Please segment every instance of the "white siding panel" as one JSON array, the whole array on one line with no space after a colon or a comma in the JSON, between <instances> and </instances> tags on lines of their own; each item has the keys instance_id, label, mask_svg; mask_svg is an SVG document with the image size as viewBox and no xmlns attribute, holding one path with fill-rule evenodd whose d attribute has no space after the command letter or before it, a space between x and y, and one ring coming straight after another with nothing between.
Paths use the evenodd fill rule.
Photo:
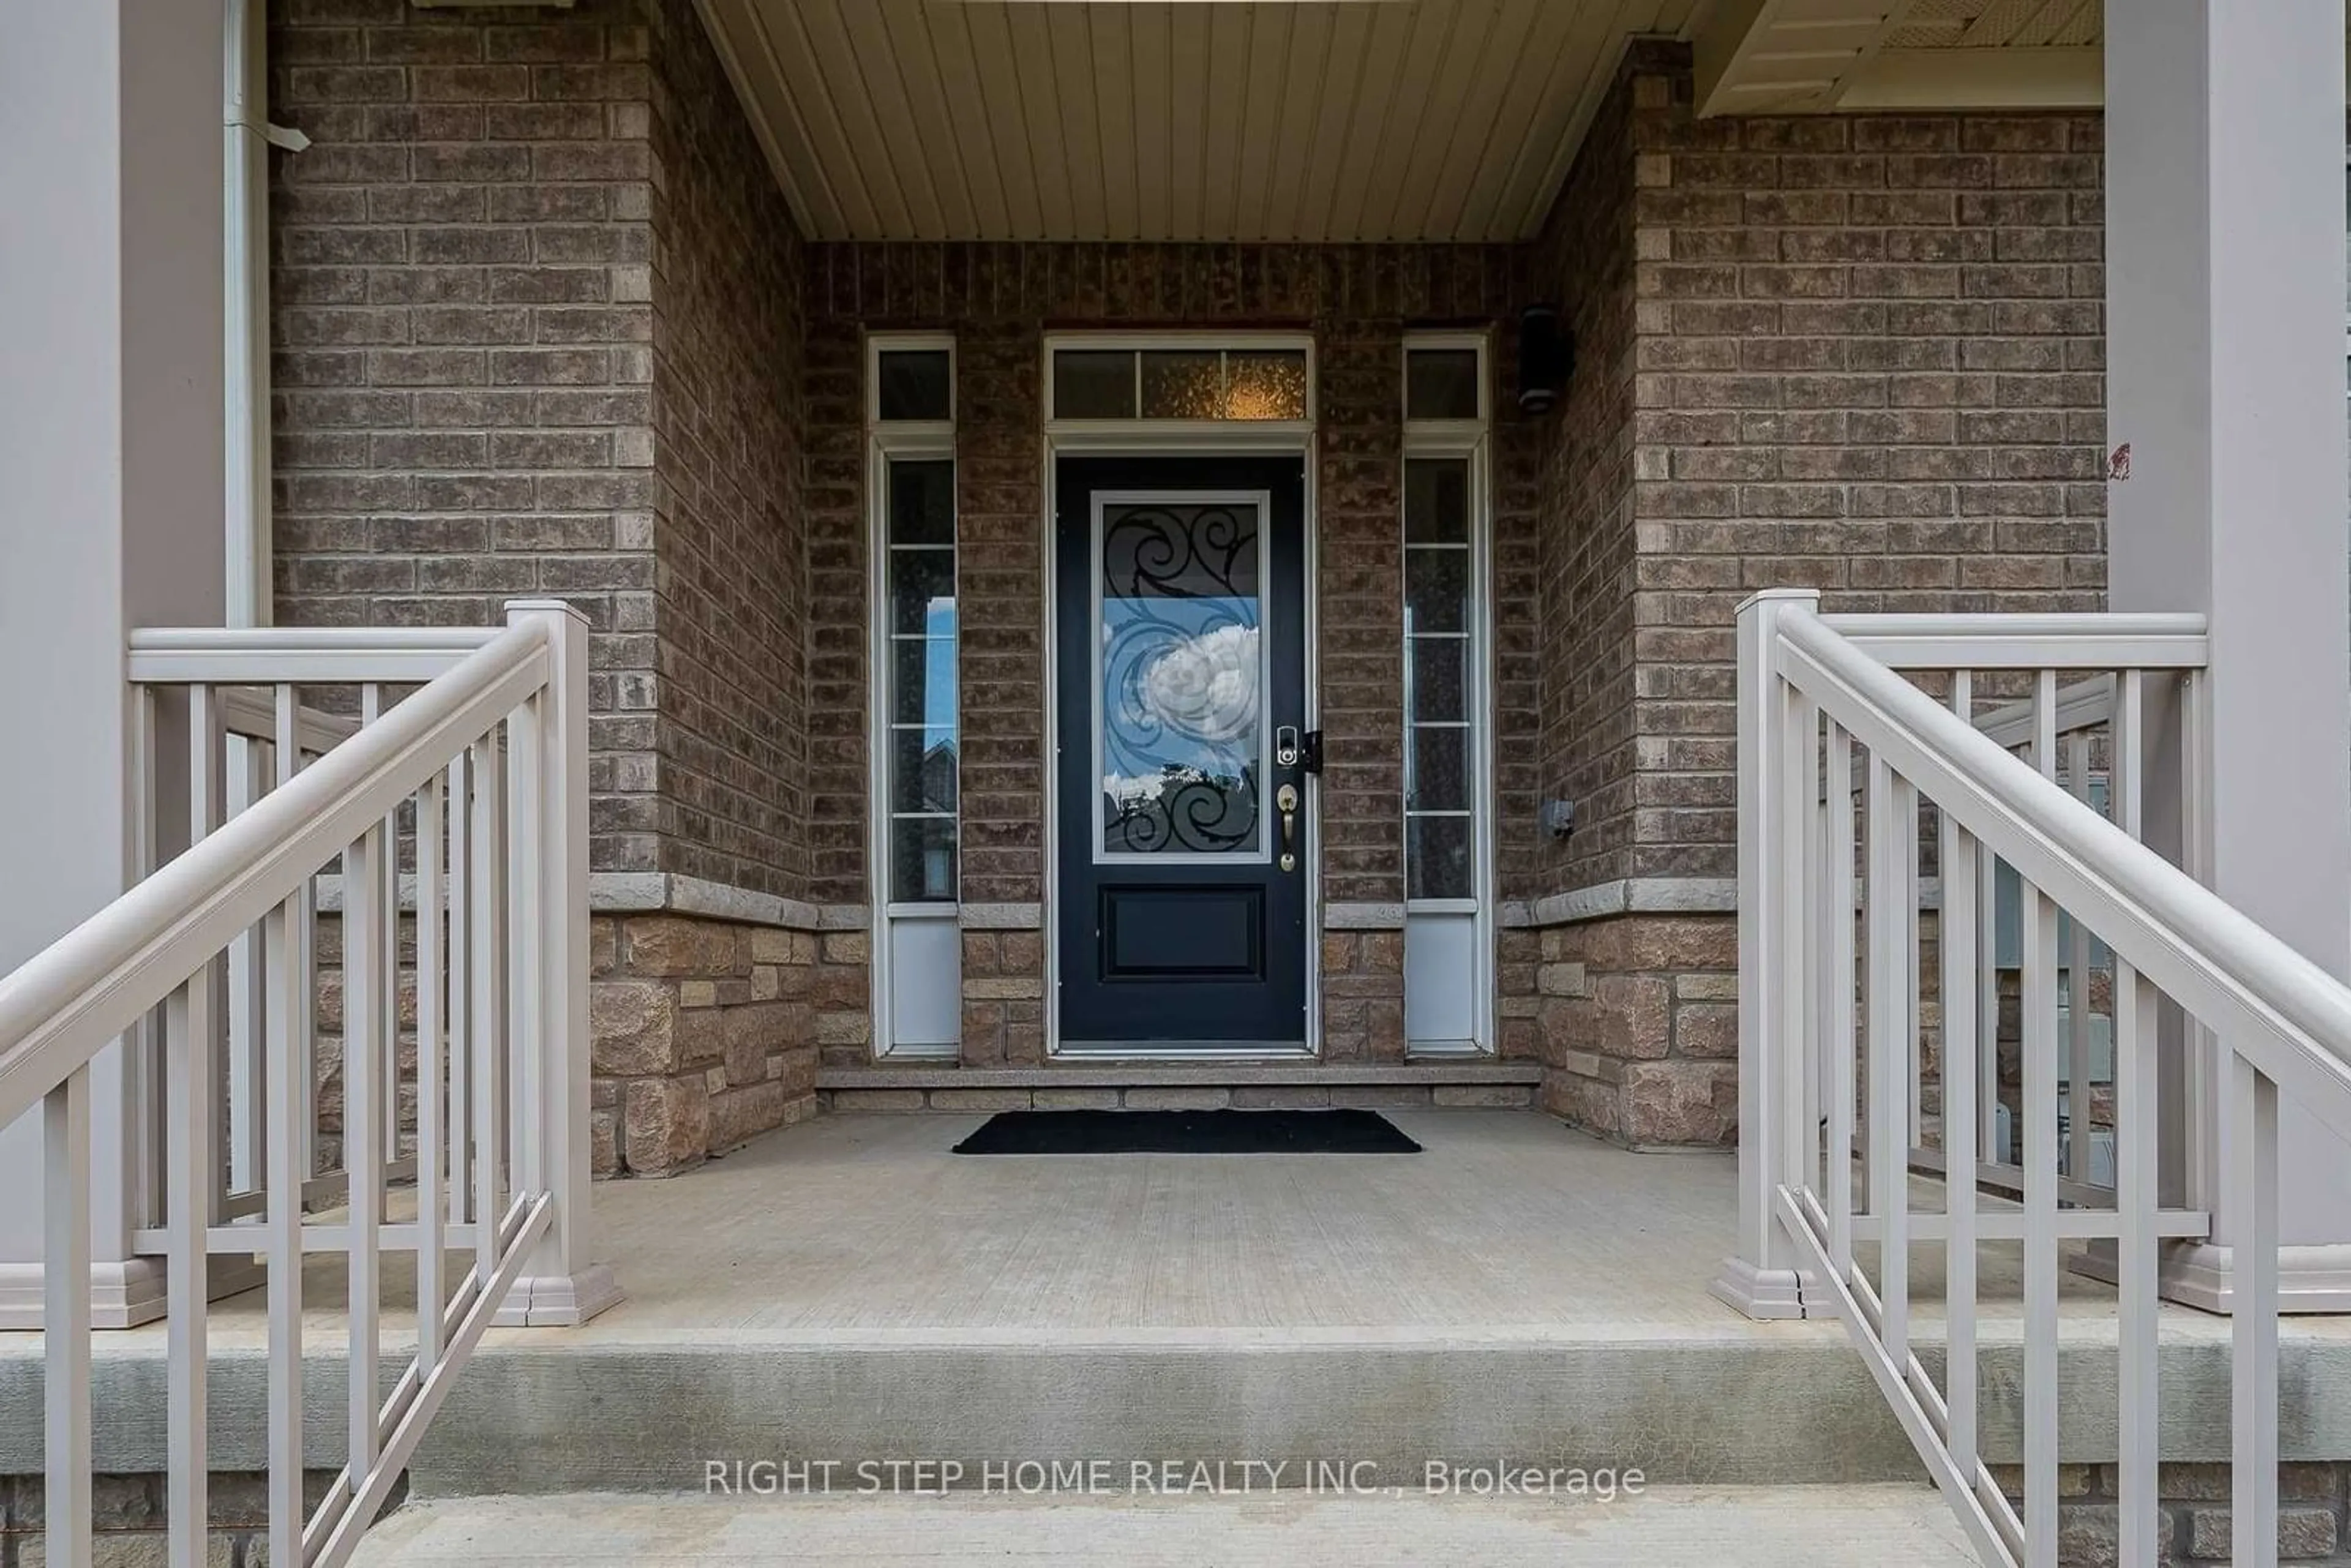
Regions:
<instances>
[{"instance_id":1,"label":"white siding panel","mask_svg":"<svg viewBox=\"0 0 2351 1568\"><path fill-rule=\"evenodd\" d=\"M1692 0L1237 0L1214 5L1185 0L699 0L789 202L813 238L903 238L1375 241L1515 239L1536 233L1631 34L1677 30L1692 14ZM2074 24L2081 0L2047 0L2028 24L2042 33Z\"/></svg>"},{"instance_id":2,"label":"white siding panel","mask_svg":"<svg viewBox=\"0 0 2351 1568\"><path fill-rule=\"evenodd\" d=\"M1205 139L1210 112L1209 13L1222 7L1201 5L1178 5L1169 10L1170 173L1171 212L1166 237L1180 240L1205 238Z\"/></svg>"},{"instance_id":3,"label":"white siding panel","mask_svg":"<svg viewBox=\"0 0 2351 1568\"><path fill-rule=\"evenodd\" d=\"M1063 5L1044 7L1051 41L1052 96L1058 113L1069 181L1071 220L1078 233L1108 235L1103 139L1097 110L1096 58L1092 42L1095 7Z\"/></svg>"},{"instance_id":4,"label":"white siding panel","mask_svg":"<svg viewBox=\"0 0 2351 1568\"><path fill-rule=\"evenodd\" d=\"M1093 16L1091 37L1095 109L1099 126L1101 172L1104 189L1106 238L1136 239L1141 231L1136 166L1137 105L1142 76L1165 77L1134 58L1130 7L1103 7Z\"/></svg>"},{"instance_id":5,"label":"white siding panel","mask_svg":"<svg viewBox=\"0 0 2351 1568\"><path fill-rule=\"evenodd\" d=\"M1274 155L1262 225L1265 239L1293 240L1301 231L1300 198L1317 159L1335 163L1335 148L1327 155L1317 136L1319 112L1326 99L1336 99L1343 115L1353 109L1353 93L1330 79L1334 69L1351 68L1357 48L1349 49L1343 68L1332 37L1338 18L1332 10L1302 6L1295 12L1280 96L1280 118L1272 130ZM1362 8L1353 8L1360 25Z\"/></svg>"},{"instance_id":6,"label":"white siding panel","mask_svg":"<svg viewBox=\"0 0 2351 1568\"><path fill-rule=\"evenodd\" d=\"M1129 21L1131 35L1129 68L1133 81L1127 105L1133 120L1136 238L1166 237L1175 232L1171 193L1174 125L1170 89L1172 65L1169 16L1162 6L1134 6Z\"/></svg>"},{"instance_id":7,"label":"white siding panel","mask_svg":"<svg viewBox=\"0 0 2351 1568\"><path fill-rule=\"evenodd\" d=\"M1015 70L1009 21L1004 10L996 6L949 7L963 16L978 92L986 109L997 165L1002 176L1010 225L1003 233L981 237L1020 239L1043 238L1049 231L1018 78Z\"/></svg>"},{"instance_id":8,"label":"white siding panel","mask_svg":"<svg viewBox=\"0 0 2351 1568\"><path fill-rule=\"evenodd\" d=\"M982 232L984 212L1002 206L1000 193L985 139L984 118L976 117L968 129L956 120L957 105L941 75L938 50L922 0L880 0L879 14L893 54L897 84L906 106L914 150L929 162L925 183L929 199L939 215L941 236Z\"/></svg>"},{"instance_id":9,"label":"white siding panel","mask_svg":"<svg viewBox=\"0 0 2351 1568\"><path fill-rule=\"evenodd\" d=\"M898 1051L952 1046L959 1041L961 1026L960 936L956 920L949 917L900 917L887 920L891 998L889 1051Z\"/></svg>"},{"instance_id":10,"label":"white siding panel","mask_svg":"<svg viewBox=\"0 0 2351 1568\"><path fill-rule=\"evenodd\" d=\"M1405 964L1405 1033L1412 1045L1462 1044L1473 1041L1477 1030L1477 1000L1473 988L1481 967L1477 956L1478 919L1474 914L1414 914L1406 915Z\"/></svg>"}]
</instances>

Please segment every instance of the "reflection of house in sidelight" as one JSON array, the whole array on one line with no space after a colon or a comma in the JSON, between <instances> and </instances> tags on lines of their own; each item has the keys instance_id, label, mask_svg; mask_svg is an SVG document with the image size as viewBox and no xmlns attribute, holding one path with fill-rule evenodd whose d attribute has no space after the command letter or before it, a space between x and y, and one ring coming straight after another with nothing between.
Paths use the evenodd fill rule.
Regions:
<instances>
[{"instance_id":1,"label":"reflection of house in sidelight","mask_svg":"<svg viewBox=\"0 0 2351 1568\"><path fill-rule=\"evenodd\" d=\"M2351 1297L2351 549L2343 417L2345 16L2332 0L1229 0L79 1L16 16L0 88L20 155L2 167L0 444L13 485L0 642L17 649L1 936L0 1329L0 1561L428 1561L517 1530L542 1556L661 1559L723 1513L771 1556L841 1559L961 1515L739 1513L702 1496L705 1458L941 1457L973 1488L989 1463L1345 1458L1405 1486L1497 1452L1649 1475L1649 1511L1394 1516L1401 1558L1541 1562L1622 1530L1628 1561L2257 1562L2351 1552L2351 1416L2337 1407ZM1418 1154L951 1154L999 1112L1377 1112ZM1273 1505L1367 1529L1300 1481L1181 1522L1238 1563ZM1084 1508L1005 1543L1143 1561Z\"/></svg>"}]
</instances>

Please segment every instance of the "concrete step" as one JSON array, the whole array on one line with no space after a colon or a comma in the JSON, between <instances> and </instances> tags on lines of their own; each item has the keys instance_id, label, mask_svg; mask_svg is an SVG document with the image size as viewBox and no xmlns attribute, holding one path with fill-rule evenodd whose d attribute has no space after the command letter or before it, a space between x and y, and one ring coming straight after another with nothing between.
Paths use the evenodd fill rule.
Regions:
<instances>
[{"instance_id":1,"label":"concrete step","mask_svg":"<svg viewBox=\"0 0 2351 1568\"><path fill-rule=\"evenodd\" d=\"M1119 1563L1123 1568L1303 1568L1474 1563L1484 1568L1635 1568L1697 1563L1736 1568L1960 1568L1974 1562L1940 1497L1922 1484L1655 1490L1607 1500L1431 1494L1415 1486L1362 1496L1288 1490L1191 1495L1030 1496L964 1490L939 1495L652 1496L591 1493L410 1503L379 1525L359 1548L355 1568L628 1563L716 1568L796 1563L911 1568L982 1562L1007 1566Z\"/></svg>"}]
</instances>

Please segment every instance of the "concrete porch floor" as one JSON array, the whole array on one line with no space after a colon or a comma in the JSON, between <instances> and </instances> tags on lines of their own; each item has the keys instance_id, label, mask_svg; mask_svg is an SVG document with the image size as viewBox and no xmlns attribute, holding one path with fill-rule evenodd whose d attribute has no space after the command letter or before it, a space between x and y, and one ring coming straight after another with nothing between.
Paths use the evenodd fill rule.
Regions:
<instances>
[{"instance_id":1,"label":"concrete porch floor","mask_svg":"<svg viewBox=\"0 0 2351 1568\"><path fill-rule=\"evenodd\" d=\"M759 1141L678 1181L611 1183L596 1188L601 1243L632 1298L584 1331L601 1339L666 1338L689 1322L700 1335L1064 1343L1074 1335L1298 1341L1382 1332L1444 1335L1590 1330L1686 1335L1752 1331L1705 1292L1729 1238L1734 1170L1729 1155L1632 1155L1531 1112L1395 1111L1384 1113L1425 1148L1419 1155L956 1156L947 1152L987 1118L976 1115L834 1115Z\"/></svg>"},{"instance_id":2,"label":"concrete porch floor","mask_svg":"<svg viewBox=\"0 0 2351 1568\"><path fill-rule=\"evenodd\" d=\"M598 1254L613 1265L629 1299L581 1330L495 1330L455 1386L412 1470L414 1494L700 1490L705 1460L952 1458L963 1461L1143 1458L1368 1460L1391 1478L1501 1455L1546 1465L1644 1469L1654 1482L1704 1485L1911 1480L1920 1473L1906 1441L1835 1321L1754 1324L1707 1294L1730 1233L1735 1165L1729 1154L1633 1155L1531 1112L1390 1112L1424 1154L1362 1156L956 1156L947 1151L981 1120L970 1115L833 1115L768 1136L684 1177L597 1187ZM2286 1453L2300 1458L2351 1453L2351 1322L2295 1320L2285 1330ZM2166 1314L2167 1457L2223 1458L2228 1441L2225 1319ZM160 1458L162 1327L99 1336L100 1468L136 1469ZM2065 1457L2109 1458L2115 1431L2111 1298L2101 1285L2069 1278L2064 1296ZM215 1304L215 1462L256 1463L264 1399L260 1292ZM335 1463L342 1424L340 1260L312 1260L306 1371L315 1455ZM37 1335L0 1335L0 1471L38 1449ZM1993 1453L2014 1440L2018 1338L1998 1310L1987 1310L1982 1423ZM1931 1364L1937 1252L1917 1252L1920 1338ZM2015 1248L1986 1247L1987 1289L2014 1293ZM387 1300L408 1298L407 1270L387 1267Z\"/></svg>"}]
</instances>

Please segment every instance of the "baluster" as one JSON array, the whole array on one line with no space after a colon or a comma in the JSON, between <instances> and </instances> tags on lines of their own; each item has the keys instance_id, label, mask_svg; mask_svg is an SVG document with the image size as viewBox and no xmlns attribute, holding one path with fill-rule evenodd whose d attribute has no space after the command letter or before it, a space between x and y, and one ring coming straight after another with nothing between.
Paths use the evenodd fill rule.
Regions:
<instances>
[{"instance_id":1,"label":"baluster","mask_svg":"<svg viewBox=\"0 0 2351 1568\"><path fill-rule=\"evenodd\" d=\"M399 862L400 821L397 808L383 819L386 866L380 894L382 915L378 931L387 977L384 1032L380 1071L383 1082L379 1109L382 1126L381 1148L387 1162L397 1160L399 1145ZM381 685L371 683L362 687L363 724L371 725L380 720L387 707Z\"/></svg>"},{"instance_id":2,"label":"baluster","mask_svg":"<svg viewBox=\"0 0 2351 1568\"><path fill-rule=\"evenodd\" d=\"M265 921L266 969L270 988L266 1006L270 1051L266 1087L266 1314L269 1346L268 1472L269 1561L298 1564L303 1559L302 1345L302 1203L306 1176L304 1126L312 1104L307 1019L312 995L298 958L308 900L298 891L271 911Z\"/></svg>"},{"instance_id":3,"label":"baluster","mask_svg":"<svg viewBox=\"0 0 2351 1568\"><path fill-rule=\"evenodd\" d=\"M1948 1445L1971 1490L1980 1490L1977 1453L1977 1162L1975 972L1980 960L1975 945L1978 841L1945 814L1940 851L1943 898L1938 931L1941 950L1943 1126L1945 1166L1947 1340L1946 1404Z\"/></svg>"},{"instance_id":4,"label":"baluster","mask_svg":"<svg viewBox=\"0 0 2351 1568\"><path fill-rule=\"evenodd\" d=\"M416 1303L419 1378L428 1376L440 1360L445 1194L443 1183L443 943L444 935L443 869L443 778L429 779L418 795L415 841L416 886L417 1106L415 1147L417 1199Z\"/></svg>"},{"instance_id":5,"label":"baluster","mask_svg":"<svg viewBox=\"0 0 2351 1568\"><path fill-rule=\"evenodd\" d=\"M1998 1032L2000 1010L1997 918L1999 858L1987 850L1979 853L1977 871L1977 949L1981 957L1978 971L1976 1005L1978 1070L1979 1145L1991 1162L2003 1166L2012 1164L2010 1149L1999 1137L2000 1096Z\"/></svg>"},{"instance_id":6,"label":"baluster","mask_svg":"<svg viewBox=\"0 0 2351 1568\"><path fill-rule=\"evenodd\" d=\"M1857 1087L1855 1071L1856 921L1860 914L1855 895L1856 823L1853 793L1853 745L1849 733L1831 720L1828 736L1828 777L1831 813L1827 856L1829 981L1825 988L1829 1126L1826 1159L1832 1258L1840 1280L1850 1281L1853 1275L1854 1163Z\"/></svg>"},{"instance_id":7,"label":"baluster","mask_svg":"<svg viewBox=\"0 0 2351 1568\"><path fill-rule=\"evenodd\" d=\"M539 821L542 781L547 762L542 750L543 706L550 700L543 692L529 698L507 725L510 752L507 784L505 895L507 972L510 1195L547 1190L542 1139L553 1132L543 1125L541 1074L546 1067L546 1027L540 980L547 926L538 905L543 882L543 839L551 825Z\"/></svg>"},{"instance_id":8,"label":"baluster","mask_svg":"<svg viewBox=\"0 0 2351 1568\"><path fill-rule=\"evenodd\" d=\"M189 838L192 848L225 824L226 770L225 755L225 731L217 691L207 684L196 683L189 687L187 703L190 751L189 785ZM218 1058L225 1050L220 1007L232 975L226 954L209 961L191 998L195 1005L185 1037L190 1049L204 1053L207 1065L204 1084L205 1105L210 1106ZM211 1164L200 1178L204 1200L198 1212L200 1226L220 1220L230 1187L227 1168L220 1161L215 1139L208 1127L206 1145ZM165 1150L162 1152L162 1200L167 1216L173 1203L170 1185L183 1174ZM159 1062L168 1110L172 1065L168 1059ZM166 1053L172 1049L168 1016L162 1046ZM169 1141L168 1119L163 1136Z\"/></svg>"},{"instance_id":9,"label":"baluster","mask_svg":"<svg viewBox=\"0 0 2351 1568\"><path fill-rule=\"evenodd\" d=\"M298 1179L306 1181L317 1171L314 1149L316 1092L313 1041L317 989L315 956L315 898L313 879L306 878L291 903L291 928L285 956L291 974L269 977L274 996L287 998L291 1012L288 1051L271 1052L277 1062L290 1061L299 1072L296 1082L302 1109L291 1155ZM289 783L301 768L298 687L284 682L275 688L274 733L277 788ZM274 1183L278 1173L273 1169L267 1175Z\"/></svg>"},{"instance_id":10,"label":"baluster","mask_svg":"<svg viewBox=\"0 0 2351 1568\"><path fill-rule=\"evenodd\" d=\"M170 1568L205 1568L208 1562L208 1232L219 1166L214 1145L214 968L208 965L195 972L167 1003L165 1030L166 1076L164 1188L167 1209L167 1411L169 1463L166 1499Z\"/></svg>"},{"instance_id":11,"label":"baluster","mask_svg":"<svg viewBox=\"0 0 2351 1568\"><path fill-rule=\"evenodd\" d=\"M473 861L473 791L479 787L470 770L470 750L461 750L448 764L449 892L448 895L449 948L448 1021L449 1034L448 1094L449 1196L453 1222L464 1224L472 1213L471 1104L472 1060L475 1050L472 1033L473 987L473 924L476 881Z\"/></svg>"},{"instance_id":12,"label":"baluster","mask_svg":"<svg viewBox=\"0 0 2351 1568\"><path fill-rule=\"evenodd\" d=\"M2025 1560L2032 1564L2055 1564L2057 1531L2057 1284L2060 1261L2056 1231L2058 1139L2056 1130L2058 1043L2056 983L2057 940L2055 906L2038 888L2026 883L2022 888L2023 1110L2023 1250L2024 1369L2022 1385Z\"/></svg>"},{"instance_id":13,"label":"baluster","mask_svg":"<svg viewBox=\"0 0 2351 1568\"><path fill-rule=\"evenodd\" d=\"M2120 1562L2153 1562L2157 1556L2158 1458L2158 1000L2155 988L2117 955L2114 966L2115 1118L2117 1232L2118 1449L2117 1481ZM2135 840L2144 839L2144 807L2140 752L2143 744L2143 674L2131 669L2119 677L2111 741L2109 800L2114 821Z\"/></svg>"},{"instance_id":14,"label":"baluster","mask_svg":"<svg viewBox=\"0 0 2351 1568\"><path fill-rule=\"evenodd\" d=\"M159 779L162 714L156 690L141 685L131 689L132 709L128 761L133 782L128 816L130 866L133 882L142 882L162 864L162 836L164 821ZM159 1006L141 1017L125 1034L120 1066L126 1095L145 1120L160 1105L163 1072L162 1009ZM150 1124L127 1147L129 1182L124 1197L134 1224L155 1224L162 1211L161 1128Z\"/></svg>"},{"instance_id":15,"label":"baluster","mask_svg":"<svg viewBox=\"0 0 2351 1568\"><path fill-rule=\"evenodd\" d=\"M1902 952L1905 854L1915 857L1916 814L1904 815L1905 787L1877 753L1869 757L1867 791L1870 870L1867 891L1869 984L1867 1063L1873 1112L1869 1155L1870 1209L1880 1228L1880 1336L1896 1374L1907 1377L1907 1109L1911 1091L1903 1065L1910 1052L1903 1039L1910 1011L1904 990L1907 969Z\"/></svg>"},{"instance_id":16,"label":"baluster","mask_svg":"<svg viewBox=\"0 0 2351 1568\"><path fill-rule=\"evenodd\" d=\"M89 1067L85 1063L47 1093L44 1101L44 1284L46 1562L60 1568L90 1568L92 1546L91 1339L91 1175Z\"/></svg>"},{"instance_id":17,"label":"baluster","mask_svg":"<svg viewBox=\"0 0 2351 1568\"><path fill-rule=\"evenodd\" d=\"M343 1155L348 1206L349 1481L354 1494L364 1488L377 1454L379 1242L382 1194L380 1059L386 1043L383 1028L389 977L383 959L381 888L388 874L389 838L379 822L344 849L343 962L345 981Z\"/></svg>"},{"instance_id":18,"label":"baluster","mask_svg":"<svg viewBox=\"0 0 2351 1568\"><path fill-rule=\"evenodd\" d=\"M2232 1290L2231 1325L2232 1426L2231 1557L2236 1568L2273 1568L2277 1561L2278 1458L2278 1096L2276 1084L2246 1060L2231 1053L2231 1184L2238 1204L2231 1230Z\"/></svg>"},{"instance_id":19,"label":"baluster","mask_svg":"<svg viewBox=\"0 0 2351 1568\"><path fill-rule=\"evenodd\" d=\"M227 951L226 1180L229 1191L256 1192L263 1186L263 1134L259 1113L263 1092L263 1061L261 947L256 931L248 928L232 938ZM230 739L226 810L231 819L252 807L265 791L265 744L235 736Z\"/></svg>"},{"instance_id":20,"label":"baluster","mask_svg":"<svg viewBox=\"0 0 2351 1568\"><path fill-rule=\"evenodd\" d=\"M2066 1173L2074 1183L2087 1186L2093 1181L2090 1104L2092 1092L2090 1065L2091 946L2089 931L2077 917L2065 921L2070 929L2066 953L2065 1103L2068 1109L2066 1123ZM2092 805L2090 780L2091 737L2086 730L2076 730L2066 740L2067 782L2071 794L2086 808Z\"/></svg>"},{"instance_id":21,"label":"baluster","mask_svg":"<svg viewBox=\"0 0 2351 1568\"><path fill-rule=\"evenodd\" d=\"M1781 1170L1778 1179L1800 1198L1812 1190L1817 1171L1818 1116L1817 1070L1823 1045L1817 1030L1824 880L1821 864L1824 835L1820 801L1823 781L1819 709L1792 687L1783 687L1782 812L1787 841L1795 858L1782 901L1792 927L1780 946L1784 975L1782 1082L1779 1091ZM555 1071L554 1019L540 1019L538 1071ZM549 1124L541 1136L553 1141L565 1135L566 1128ZM537 923L542 929L560 913L543 909ZM549 1167L541 1165L538 1175L544 1181Z\"/></svg>"},{"instance_id":22,"label":"baluster","mask_svg":"<svg viewBox=\"0 0 2351 1568\"><path fill-rule=\"evenodd\" d=\"M505 1149L502 1080L508 1046L506 989L507 958L504 922L504 786L498 731L494 729L474 747L477 777L474 801L473 950L470 962L475 1169L476 1281L485 1291L495 1270Z\"/></svg>"}]
</instances>

